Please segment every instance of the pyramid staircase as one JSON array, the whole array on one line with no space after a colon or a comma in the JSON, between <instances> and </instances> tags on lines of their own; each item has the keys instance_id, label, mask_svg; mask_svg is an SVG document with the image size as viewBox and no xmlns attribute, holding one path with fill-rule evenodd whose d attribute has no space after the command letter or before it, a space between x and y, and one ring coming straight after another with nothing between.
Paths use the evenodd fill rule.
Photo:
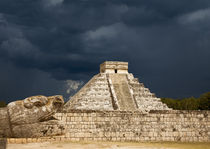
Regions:
<instances>
[{"instance_id":1,"label":"pyramid staircase","mask_svg":"<svg viewBox=\"0 0 210 149\"><path fill-rule=\"evenodd\" d=\"M108 61L101 64L100 73L96 75L87 83L64 105L64 109L68 110L72 109L89 110L104 110L108 111L111 110L134 111L139 110L143 111L158 110L170 110L165 104L161 102L160 98L157 98L154 94L149 91L149 89L144 87L143 83L139 83L138 79L134 77L132 73L128 73L127 68L128 70L128 63L124 62L118 62Z\"/></svg>"}]
</instances>

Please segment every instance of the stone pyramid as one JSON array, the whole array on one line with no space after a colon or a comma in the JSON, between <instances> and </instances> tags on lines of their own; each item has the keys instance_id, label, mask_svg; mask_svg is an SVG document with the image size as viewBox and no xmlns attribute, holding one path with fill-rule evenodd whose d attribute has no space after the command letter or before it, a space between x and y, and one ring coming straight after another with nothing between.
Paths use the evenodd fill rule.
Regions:
<instances>
[{"instance_id":1,"label":"stone pyramid","mask_svg":"<svg viewBox=\"0 0 210 149\"><path fill-rule=\"evenodd\" d=\"M151 93L149 89L144 87L143 83L139 83L138 79L134 77L132 73L128 73L128 63L126 62L110 61L106 61L100 65L100 73L96 75L87 83L67 102L64 107L67 110L73 109L88 110L113 110L132 111L141 110L139 111L162 110L170 110L167 106L161 102L160 98L156 98L155 94Z\"/></svg>"}]
</instances>

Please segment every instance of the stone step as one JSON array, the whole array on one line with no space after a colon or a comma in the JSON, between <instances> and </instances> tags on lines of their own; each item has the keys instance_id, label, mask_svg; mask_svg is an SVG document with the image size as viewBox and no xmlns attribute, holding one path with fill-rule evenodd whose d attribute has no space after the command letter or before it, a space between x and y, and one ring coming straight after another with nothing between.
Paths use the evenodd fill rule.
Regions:
<instances>
[{"instance_id":1,"label":"stone step","mask_svg":"<svg viewBox=\"0 0 210 149\"><path fill-rule=\"evenodd\" d=\"M136 106L131 95L129 87L127 82L127 78L126 75L118 74L114 74L109 76L113 84L115 95L116 93L119 109L122 110L135 110L136 108Z\"/></svg>"}]
</instances>

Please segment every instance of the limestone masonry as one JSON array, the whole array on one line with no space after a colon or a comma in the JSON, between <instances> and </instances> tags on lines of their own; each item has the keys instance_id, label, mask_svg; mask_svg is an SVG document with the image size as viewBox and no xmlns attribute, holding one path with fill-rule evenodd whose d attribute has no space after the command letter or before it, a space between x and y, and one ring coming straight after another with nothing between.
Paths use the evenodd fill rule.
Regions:
<instances>
[{"instance_id":1,"label":"limestone masonry","mask_svg":"<svg viewBox=\"0 0 210 149\"><path fill-rule=\"evenodd\" d=\"M52 96L48 97L42 96L34 96L23 99L25 100L20 100L9 103L6 108L0 108L0 138L3 137L19 137L17 138L26 137L35 137L52 136L64 134L63 130L65 126L58 120L55 117L54 119L54 115L59 109L60 111L64 103L63 97L61 96Z\"/></svg>"},{"instance_id":2,"label":"limestone masonry","mask_svg":"<svg viewBox=\"0 0 210 149\"><path fill-rule=\"evenodd\" d=\"M64 102L62 96L53 96L49 97L41 96L33 96L22 100L9 103L6 108L0 108L0 139L6 140L9 143L24 143L31 142L54 141L135 141L139 142L150 141L170 141L193 142L210 142L210 111L190 111L174 110L170 109L158 98L152 93L130 73L128 73L128 62L119 62L107 61L100 65L100 73L96 75L77 93L63 106Z\"/></svg>"},{"instance_id":3,"label":"limestone masonry","mask_svg":"<svg viewBox=\"0 0 210 149\"><path fill-rule=\"evenodd\" d=\"M57 118L64 122L66 126L66 134L60 139L77 141L81 140L110 141L171 141L194 142L206 142L210 141L210 131L209 133L210 125L209 119L210 117L210 111L186 111L168 110L170 111L162 110L152 110L147 114L143 113L139 111L134 112L122 111L73 111L73 110L68 112L56 113Z\"/></svg>"},{"instance_id":4,"label":"limestone masonry","mask_svg":"<svg viewBox=\"0 0 210 149\"><path fill-rule=\"evenodd\" d=\"M66 112L56 113L55 117L62 122L65 127L65 134L63 135L51 137L17 139L13 138L8 139L8 143L22 143L33 142L56 141L134 141L138 142L153 141L167 141L190 142L210 142L210 131L209 133L210 125L210 111L194 111L160 110L151 111L146 114L139 111L134 112L122 111L93 111L89 110L87 111L73 110ZM46 125L46 126L57 127L52 125Z\"/></svg>"},{"instance_id":5,"label":"limestone masonry","mask_svg":"<svg viewBox=\"0 0 210 149\"><path fill-rule=\"evenodd\" d=\"M144 87L143 83L139 83L138 79L134 77L132 73L128 73L128 63L126 62L107 61L100 65L100 73L96 75L77 93L66 103L64 109L96 110L115 110L134 111L138 110L142 111L157 110L171 110L167 106L160 101L160 98L157 98L154 94L149 91L149 89Z\"/></svg>"}]
</instances>

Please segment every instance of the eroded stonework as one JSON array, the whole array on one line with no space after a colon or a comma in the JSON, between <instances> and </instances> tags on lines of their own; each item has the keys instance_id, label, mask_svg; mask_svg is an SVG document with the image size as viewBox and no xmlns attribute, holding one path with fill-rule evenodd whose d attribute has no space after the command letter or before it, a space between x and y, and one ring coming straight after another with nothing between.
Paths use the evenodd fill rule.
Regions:
<instances>
[{"instance_id":1,"label":"eroded stonework","mask_svg":"<svg viewBox=\"0 0 210 149\"><path fill-rule=\"evenodd\" d=\"M86 109L105 110L113 110L112 101L112 97L107 79L106 74L101 73L94 76L79 92L74 95L70 101L66 103L65 108L72 109Z\"/></svg>"},{"instance_id":2,"label":"eroded stonework","mask_svg":"<svg viewBox=\"0 0 210 149\"><path fill-rule=\"evenodd\" d=\"M64 109L67 110L73 109L98 110L115 110L132 111L141 110L139 111L161 110L170 110L165 104L161 102L160 98L156 98L155 94L151 93L149 89L144 87L143 83L140 83L137 78L134 78L133 74L128 72L128 62L121 62L107 61L100 65L100 73L96 75L77 93L65 104Z\"/></svg>"},{"instance_id":3,"label":"eroded stonework","mask_svg":"<svg viewBox=\"0 0 210 149\"><path fill-rule=\"evenodd\" d=\"M55 118L54 119L54 114L63 107L64 101L62 96L52 96L48 97L42 96L35 96L29 97L23 100L16 101L9 103L7 107L5 108L1 108L0 111L0 137L32 137L53 136L63 134L64 127L61 123L60 121Z\"/></svg>"}]
</instances>

